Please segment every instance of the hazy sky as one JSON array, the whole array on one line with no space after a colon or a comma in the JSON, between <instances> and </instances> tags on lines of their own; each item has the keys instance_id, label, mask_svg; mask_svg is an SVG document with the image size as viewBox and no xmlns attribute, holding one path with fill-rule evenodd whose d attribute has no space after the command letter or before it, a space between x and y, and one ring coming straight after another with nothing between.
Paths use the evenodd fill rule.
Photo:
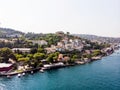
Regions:
<instances>
[{"instance_id":1,"label":"hazy sky","mask_svg":"<svg viewBox=\"0 0 120 90\"><path fill-rule=\"evenodd\" d=\"M47 33L52 33L58 31L64 31L64 32L68 31L71 33L88 34L92 34L105 36L109 36L120 37L120 0L0 0L0 27L4 27L11 28L22 31L26 32Z\"/></svg>"}]
</instances>

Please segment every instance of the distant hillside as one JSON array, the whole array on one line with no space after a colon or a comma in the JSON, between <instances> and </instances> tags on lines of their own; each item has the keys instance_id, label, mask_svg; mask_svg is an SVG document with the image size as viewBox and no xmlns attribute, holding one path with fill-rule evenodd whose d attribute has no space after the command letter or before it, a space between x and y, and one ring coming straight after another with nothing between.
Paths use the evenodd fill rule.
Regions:
<instances>
[{"instance_id":1,"label":"distant hillside","mask_svg":"<svg viewBox=\"0 0 120 90\"><path fill-rule=\"evenodd\" d=\"M17 37L15 36L19 37L25 33L12 29L8 28L0 28L0 37Z\"/></svg>"},{"instance_id":2,"label":"distant hillside","mask_svg":"<svg viewBox=\"0 0 120 90\"><path fill-rule=\"evenodd\" d=\"M120 43L120 38L108 37L104 37L95 35L81 34L73 34L76 36L80 36L78 37L84 38L90 40L95 40L103 42L112 43Z\"/></svg>"}]
</instances>

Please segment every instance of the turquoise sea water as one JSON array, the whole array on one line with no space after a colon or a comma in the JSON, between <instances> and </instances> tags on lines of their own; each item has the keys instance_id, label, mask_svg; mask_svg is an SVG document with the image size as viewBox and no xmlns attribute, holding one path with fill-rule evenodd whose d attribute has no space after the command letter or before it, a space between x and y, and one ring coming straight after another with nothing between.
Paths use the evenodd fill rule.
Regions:
<instances>
[{"instance_id":1,"label":"turquoise sea water","mask_svg":"<svg viewBox=\"0 0 120 90\"><path fill-rule=\"evenodd\" d=\"M120 90L120 49L113 54L109 56L105 57L101 60L96 61L88 64L76 66L64 68L62 68L54 70L47 71L43 73L41 73L39 72L32 75L28 74L26 76L19 78L16 76L14 76L9 79L4 77L0 77L0 90Z\"/></svg>"}]
</instances>

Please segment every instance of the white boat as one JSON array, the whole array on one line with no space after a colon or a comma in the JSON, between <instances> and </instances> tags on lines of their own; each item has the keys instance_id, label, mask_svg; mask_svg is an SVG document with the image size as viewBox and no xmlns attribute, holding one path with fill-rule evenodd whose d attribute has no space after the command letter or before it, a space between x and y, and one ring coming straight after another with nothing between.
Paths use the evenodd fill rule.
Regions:
<instances>
[{"instance_id":1,"label":"white boat","mask_svg":"<svg viewBox=\"0 0 120 90\"><path fill-rule=\"evenodd\" d=\"M33 71L31 71L31 74L33 74Z\"/></svg>"},{"instance_id":2,"label":"white boat","mask_svg":"<svg viewBox=\"0 0 120 90\"><path fill-rule=\"evenodd\" d=\"M25 76L25 73L22 73L23 76Z\"/></svg>"},{"instance_id":3,"label":"white boat","mask_svg":"<svg viewBox=\"0 0 120 90\"><path fill-rule=\"evenodd\" d=\"M7 75L7 78L10 78L10 75Z\"/></svg>"},{"instance_id":4,"label":"white boat","mask_svg":"<svg viewBox=\"0 0 120 90\"><path fill-rule=\"evenodd\" d=\"M21 74L18 74L18 77L21 77Z\"/></svg>"},{"instance_id":5,"label":"white boat","mask_svg":"<svg viewBox=\"0 0 120 90\"><path fill-rule=\"evenodd\" d=\"M43 69L39 69L41 70L39 71L43 73L45 71Z\"/></svg>"}]
</instances>

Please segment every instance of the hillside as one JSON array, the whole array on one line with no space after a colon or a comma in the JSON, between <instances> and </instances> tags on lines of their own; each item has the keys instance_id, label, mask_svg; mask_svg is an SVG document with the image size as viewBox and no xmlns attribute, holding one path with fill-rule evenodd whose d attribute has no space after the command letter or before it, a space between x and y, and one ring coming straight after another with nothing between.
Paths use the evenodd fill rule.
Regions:
<instances>
[{"instance_id":1,"label":"hillside","mask_svg":"<svg viewBox=\"0 0 120 90\"><path fill-rule=\"evenodd\" d=\"M8 28L1 28L0 26L0 37L13 37L18 36L19 37L25 33L12 29Z\"/></svg>"},{"instance_id":2,"label":"hillside","mask_svg":"<svg viewBox=\"0 0 120 90\"><path fill-rule=\"evenodd\" d=\"M120 43L120 38L108 37L104 37L95 35L81 34L73 34L76 36L80 36L78 37L84 38L90 40L96 40L101 42L114 43Z\"/></svg>"}]
</instances>

